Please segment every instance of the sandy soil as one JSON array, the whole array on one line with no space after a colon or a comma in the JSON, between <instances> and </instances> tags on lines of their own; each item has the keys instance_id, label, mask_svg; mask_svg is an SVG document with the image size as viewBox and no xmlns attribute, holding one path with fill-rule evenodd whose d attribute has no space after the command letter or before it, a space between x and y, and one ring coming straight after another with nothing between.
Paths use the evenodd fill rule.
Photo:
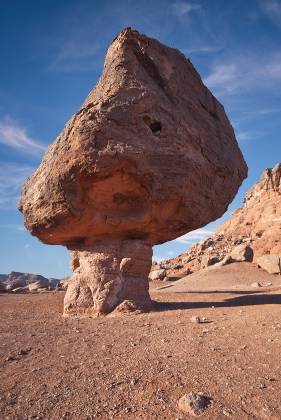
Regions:
<instances>
[{"instance_id":1,"label":"sandy soil","mask_svg":"<svg viewBox=\"0 0 281 420\"><path fill-rule=\"evenodd\" d=\"M152 289L151 294L158 303L153 313L94 319L66 319L61 316L63 292L26 295L1 294L0 302L0 419L88 419L97 418L112 419L189 419L177 409L178 398L191 391L202 391L215 401L201 416L205 419L281 419L281 288L276 287L251 291L235 290L220 291L214 283L215 290L202 293L161 293ZM209 322L200 324L192 323L190 318L195 315L207 318ZM234 272L225 269L225 280L228 287ZM280 276L268 276L266 282L279 282ZM259 272L265 282L264 273L257 270L254 281L259 281ZM250 269L245 264L243 270L245 277Z\"/></svg>"}]
</instances>

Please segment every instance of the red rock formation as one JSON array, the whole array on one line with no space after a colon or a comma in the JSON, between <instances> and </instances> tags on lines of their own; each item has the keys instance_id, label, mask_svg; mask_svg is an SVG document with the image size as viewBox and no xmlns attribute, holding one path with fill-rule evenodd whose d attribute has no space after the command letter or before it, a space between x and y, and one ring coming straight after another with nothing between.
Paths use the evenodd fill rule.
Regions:
<instances>
[{"instance_id":1,"label":"red rock formation","mask_svg":"<svg viewBox=\"0 0 281 420\"><path fill-rule=\"evenodd\" d=\"M125 299L136 301L145 306L150 302L147 292L147 267L152 245L167 241L200 227L222 215L247 173L247 168L237 144L232 128L221 105L204 85L191 63L177 50L168 47L131 29L124 29L113 42L106 55L103 73L95 88L91 91L82 107L67 124L63 132L49 148L40 166L23 187L20 208L24 214L26 227L44 242L50 244L62 244L74 251L74 264L75 274L66 296L65 313L92 313L109 312ZM124 259L130 259L130 268L127 273L123 265Z\"/></svg>"},{"instance_id":2,"label":"red rock formation","mask_svg":"<svg viewBox=\"0 0 281 420\"><path fill-rule=\"evenodd\" d=\"M277 163L273 169L269 168L264 171L259 181L250 189L245 198L243 207L234 212L230 220L221 225L216 233L234 240L240 238L244 240L249 239L254 252L254 259L264 254L270 253L272 254L281 255L281 163Z\"/></svg>"},{"instance_id":3,"label":"red rock formation","mask_svg":"<svg viewBox=\"0 0 281 420\"><path fill-rule=\"evenodd\" d=\"M236 210L230 219L223 223L217 230L214 235L206 240L191 247L188 252L168 261L161 263L161 267L166 268L166 274L171 276L177 274L186 274L188 270L194 272L223 260L225 257L233 255L238 250L237 246L241 245L240 249L247 251L247 246L252 249L254 262L264 261L264 267L266 261L278 260L281 255L281 163L277 163L273 169L269 168L264 171L259 181L246 194L243 207ZM260 260L260 256L271 254L273 258L264 258ZM239 261L243 260L242 255ZM274 260L273 256L277 256ZM246 258L248 261L252 259Z\"/></svg>"}]
</instances>

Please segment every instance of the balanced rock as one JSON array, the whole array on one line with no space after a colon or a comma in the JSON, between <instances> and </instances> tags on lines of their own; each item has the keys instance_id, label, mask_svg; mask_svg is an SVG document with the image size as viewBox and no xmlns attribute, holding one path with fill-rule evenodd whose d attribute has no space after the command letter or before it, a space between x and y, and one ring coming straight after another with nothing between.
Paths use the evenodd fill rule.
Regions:
<instances>
[{"instance_id":1,"label":"balanced rock","mask_svg":"<svg viewBox=\"0 0 281 420\"><path fill-rule=\"evenodd\" d=\"M225 114L224 109L205 86L191 63L177 50L166 46L127 27L115 38L106 55L103 72L96 86L90 93L79 111L72 117L56 140L48 149L40 166L23 187L19 208L23 212L26 228L45 243L65 245L72 251L74 275L66 293L64 310L66 314L97 314L110 312L125 300L132 301L140 307L149 308L148 277L151 264L152 245L162 243L198 228L219 217L224 213L247 174L247 167L237 144L233 130Z\"/></svg>"}]
</instances>

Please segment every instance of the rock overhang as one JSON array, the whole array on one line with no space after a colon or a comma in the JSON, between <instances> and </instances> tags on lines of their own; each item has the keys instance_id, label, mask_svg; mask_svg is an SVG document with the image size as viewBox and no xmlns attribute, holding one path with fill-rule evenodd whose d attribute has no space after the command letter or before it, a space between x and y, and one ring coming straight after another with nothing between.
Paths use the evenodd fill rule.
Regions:
<instances>
[{"instance_id":1,"label":"rock overhang","mask_svg":"<svg viewBox=\"0 0 281 420\"><path fill-rule=\"evenodd\" d=\"M231 126L221 105L206 88L191 63L177 50L168 47L127 27L113 42L107 54L103 73L98 83L88 96L81 109L69 122L62 133L48 150L40 166L24 187L20 206L25 216L25 222L28 229L46 243L67 245L77 241L113 236L145 238L152 244L162 243L202 226L222 215L235 194L247 172L246 165L239 149Z\"/></svg>"}]
</instances>

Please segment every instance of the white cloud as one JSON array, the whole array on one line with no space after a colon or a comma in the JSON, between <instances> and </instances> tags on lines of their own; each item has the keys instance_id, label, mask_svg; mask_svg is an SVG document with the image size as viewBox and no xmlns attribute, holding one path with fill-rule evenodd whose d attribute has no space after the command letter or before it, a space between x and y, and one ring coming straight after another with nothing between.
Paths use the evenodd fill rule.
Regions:
<instances>
[{"instance_id":1,"label":"white cloud","mask_svg":"<svg viewBox=\"0 0 281 420\"><path fill-rule=\"evenodd\" d=\"M180 17L186 15L195 10L197 10L201 9L201 6L198 4L194 4L187 2L177 2L172 4L173 9L175 14Z\"/></svg>"},{"instance_id":2,"label":"white cloud","mask_svg":"<svg viewBox=\"0 0 281 420\"><path fill-rule=\"evenodd\" d=\"M190 232L176 239L176 241L184 244L188 244L200 241L206 239L212 235L213 233L213 231L212 230L204 229L197 229L197 230Z\"/></svg>"},{"instance_id":3,"label":"white cloud","mask_svg":"<svg viewBox=\"0 0 281 420\"><path fill-rule=\"evenodd\" d=\"M167 253L169 257L171 257L175 256L175 251L173 250L169 250Z\"/></svg>"},{"instance_id":4,"label":"white cloud","mask_svg":"<svg viewBox=\"0 0 281 420\"><path fill-rule=\"evenodd\" d=\"M222 89L230 93L237 89L240 83L239 76L239 72L236 64L230 63L232 64L219 64L215 66L212 72L204 81L204 82L208 87Z\"/></svg>"},{"instance_id":5,"label":"white cloud","mask_svg":"<svg viewBox=\"0 0 281 420\"><path fill-rule=\"evenodd\" d=\"M11 164L1 163L0 182L0 209L8 210L9 209L15 209L17 205L18 200L21 187L27 178L34 170L34 168L27 166L20 166L15 164ZM21 227L18 229L21 230Z\"/></svg>"},{"instance_id":6,"label":"white cloud","mask_svg":"<svg viewBox=\"0 0 281 420\"><path fill-rule=\"evenodd\" d=\"M21 127L15 120L10 117L6 116L0 122L0 143L23 152L34 154L42 153L44 151L45 147L30 137L26 132L25 128Z\"/></svg>"},{"instance_id":7,"label":"white cloud","mask_svg":"<svg viewBox=\"0 0 281 420\"><path fill-rule=\"evenodd\" d=\"M223 45L213 45L201 44L203 45L194 46L194 44L191 48L187 48L183 50L182 50L185 55L194 54L209 54L216 53L221 51L226 47Z\"/></svg>"},{"instance_id":8,"label":"white cloud","mask_svg":"<svg viewBox=\"0 0 281 420\"><path fill-rule=\"evenodd\" d=\"M96 42L86 41L87 40L82 41L78 38L79 39L71 39L62 44L53 61L49 66L49 70L53 71L62 72L84 71L88 71L97 68L97 63L94 58L100 53L100 46Z\"/></svg>"},{"instance_id":9,"label":"white cloud","mask_svg":"<svg viewBox=\"0 0 281 420\"><path fill-rule=\"evenodd\" d=\"M250 140L254 138L255 137L253 133L249 131L239 131L236 133L236 137L239 142L242 142Z\"/></svg>"},{"instance_id":10,"label":"white cloud","mask_svg":"<svg viewBox=\"0 0 281 420\"><path fill-rule=\"evenodd\" d=\"M269 115L277 113L280 113L281 112L281 108L262 108L264 109L260 109L252 112L253 114L258 115Z\"/></svg>"},{"instance_id":11,"label":"white cloud","mask_svg":"<svg viewBox=\"0 0 281 420\"><path fill-rule=\"evenodd\" d=\"M227 61L215 64L210 74L204 79L204 83L218 95L232 95L247 91L263 89L276 89L276 85L281 83L281 55L280 53L262 57L264 58L262 60L260 56L253 56L247 57L241 56L237 58L235 62L227 62Z\"/></svg>"}]
</instances>

